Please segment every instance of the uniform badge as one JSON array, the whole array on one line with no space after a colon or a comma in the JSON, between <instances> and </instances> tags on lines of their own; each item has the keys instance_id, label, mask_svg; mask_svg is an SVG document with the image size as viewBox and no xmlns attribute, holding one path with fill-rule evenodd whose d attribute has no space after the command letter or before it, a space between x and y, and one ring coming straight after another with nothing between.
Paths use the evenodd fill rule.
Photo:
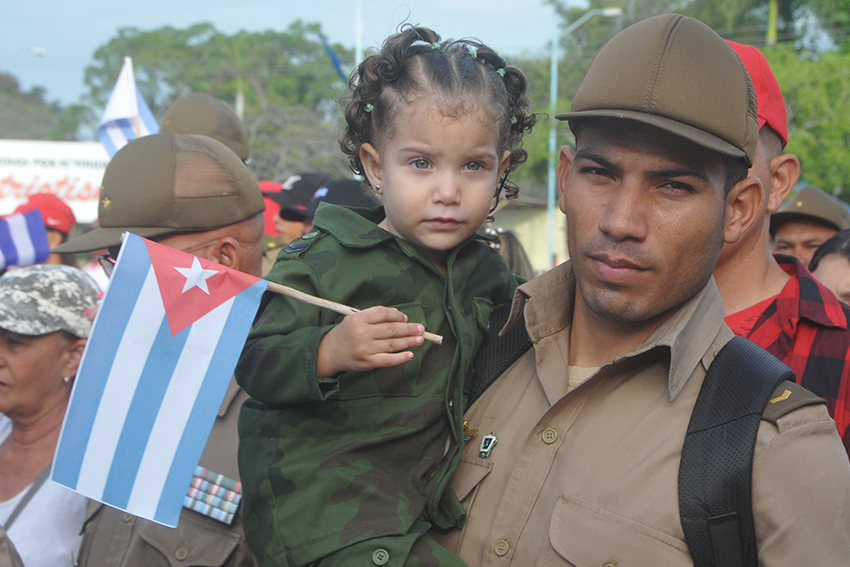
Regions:
<instances>
[{"instance_id":1,"label":"uniform badge","mask_svg":"<svg viewBox=\"0 0 850 567\"><path fill-rule=\"evenodd\" d=\"M482 440L479 452L479 456L482 458L487 458L489 457L493 447L497 443L497 439L492 430L491 433L485 436Z\"/></svg>"},{"instance_id":2,"label":"uniform badge","mask_svg":"<svg viewBox=\"0 0 850 567\"><path fill-rule=\"evenodd\" d=\"M463 422L463 427L464 441L465 443L472 439L472 438L476 436L479 430L475 429L471 429L468 427L468 423L465 419Z\"/></svg>"}]
</instances>

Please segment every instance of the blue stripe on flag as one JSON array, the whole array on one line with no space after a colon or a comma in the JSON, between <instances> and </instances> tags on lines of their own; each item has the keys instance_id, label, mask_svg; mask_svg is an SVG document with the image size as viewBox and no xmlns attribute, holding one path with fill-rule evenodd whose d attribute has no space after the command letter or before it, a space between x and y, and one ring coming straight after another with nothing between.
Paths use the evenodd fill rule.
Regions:
<instances>
[{"instance_id":1,"label":"blue stripe on flag","mask_svg":"<svg viewBox=\"0 0 850 567\"><path fill-rule=\"evenodd\" d=\"M16 265L18 258L17 248L14 245L9 228L8 223L4 221L0 221L0 252L1 250L5 261L3 267L14 265Z\"/></svg>"},{"instance_id":2,"label":"blue stripe on flag","mask_svg":"<svg viewBox=\"0 0 850 567\"><path fill-rule=\"evenodd\" d=\"M35 257L35 263L41 263L48 259L50 252L50 248L47 236L45 225L40 213L37 209L24 213L28 230L36 256Z\"/></svg>"},{"instance_id":3,"label":"blue stripe on flag","mask_svg":"<svg viewBox=\"0 0 850 567\"><path fill-rule=\"evenodd\" d=\"M139 114L141 122L146 126L149 134L157 134L159 130L157 122L138 89L136 91Z\"/></svg>"},{"instance_id":4,"label":"blue stripe on flag","mask_svg":"<svg viewBox=\"0 0 850 567\"><path fill-rule=\"evenodd\" d=\"M122 270L114 270L110 286L122 291L123 297L116 295L112 297L107 292L94 324L98 331L90 336L80 365L81 373L85 373L85 380L77 380L74 387L74 399L88 400L88 404L70 403L65 420L76 426L69 429L63 428L61 442L57 449L52 480L73 488L77 485L80 471L101 398L128 321L136 304L122 299L139 296L151 264L144 242L140 239L129 239L122 247L120 257L127 256L133 262L122 262Z\"/></svg>"},{"instance_id":5,"label":"blue stripe on flag","mask_svg":"<svg viewBox=\"0 0 850 567\"><path fill-rule=\"evenodd\" d=\"M206 437L203 443L198 442L197 431L209 432L216 418L217 412L230 381L230 377L221 375L221 368L234 368L243 348L242 342L224 339L218 342L202 386L199 392L178 446L155 515L155 520L167 525L176 524L178 518L170 517L169 508L173 509L176 502L183 502L204 448ZM245 313L256 313L263 294L267 288L267 282L259 281L235 297L229 315L222 332L222 337L242 337L247 336L254 318L245 317Z\"/></svg>"},{"instance_id":6,"label":"blue stripe on flag","mask_svg":"<svg viewBox=\"0 0 850 567\"><path fill-rule=\"evenodd\" d=\"M162 323L150 351L157 354L147 359L130 406L116 449L103 494L104 501L122 509L126 508L150 434L189 333L189 327L172 337L167 318L163 318Z\"/></svg>"}]
</instances>

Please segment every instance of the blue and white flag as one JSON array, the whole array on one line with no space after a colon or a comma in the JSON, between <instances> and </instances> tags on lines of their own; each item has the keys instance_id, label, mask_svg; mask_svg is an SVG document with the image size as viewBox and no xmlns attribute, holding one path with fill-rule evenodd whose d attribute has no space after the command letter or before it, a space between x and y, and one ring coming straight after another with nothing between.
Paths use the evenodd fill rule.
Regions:
<instances>
[{"instance_id":1,"label":"blue and white flag","mask_svg":"<svg viewBox=\"0 0 850 567\"><path fill-rule=\"evenodd\" d=\"M0 269L4 269L10 266L24 266L44 262L49 256L50 252L46 229L41 213L37 208L21 213L10 215L0 220Z\"/></svg>"},{"instance_id":2,"label":"blue and white flag","mask_svg":"<svg viewBox=\"0 0 850 567\"><path fill-rule=\"evenodd\" d=\"M94 323L73 390L54 461L51 479L85 496L167 526L175 527L205 444L268 282L129 234L125 238L109 286Z\"/></svg>"},{"instance_id":3,"label":"blue and white flag","mask_svg":"<svg viewBox=\"0 0 850 567\"><path fill-rule=\"evenodd\" d=\"M154 117L137 88L134 77L132 61L130 57L125 57L124 64L101 119L98 134L99 139L109 154L110 158L128 142L146 135L158 133L159 127Z\"/></svg>"}]
</instances>

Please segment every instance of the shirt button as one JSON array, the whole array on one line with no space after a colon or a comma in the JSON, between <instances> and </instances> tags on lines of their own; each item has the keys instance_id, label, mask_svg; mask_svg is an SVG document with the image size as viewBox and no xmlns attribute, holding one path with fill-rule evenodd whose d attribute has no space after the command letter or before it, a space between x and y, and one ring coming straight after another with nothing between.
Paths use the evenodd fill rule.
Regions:
<instances>
[{"instance_id":1,"label":"shirt button","mask_svg":"<svg viewBox=\"0 0 850 567\"><path fill-rule=\"evenodd\" d=\"M379 566L384 565L389 561L389 554L384 548L379 548L373 552L372 556L372 560L374 564Z\"/></svg>"},{"instance_id":2,"label":"shirt button","mask_svg":"<svg viewBox=\"0 0 850 567\"><path fill-rule=\"evenodd\" d=\"M188 556L189 552L188 551L185 547L181 547L176 550L175 555L176 558L181 561L185 560Z\"/></svg>"},{"instance_id":3,"label":"shirt button","mask_svg":"<svg viewBox=\"0 0 850 567\"><path fill-rule=\"evenodd\" d=\"M502 540L497 541L494 547L494 550L497 556L501 557L505 556L508 552L510 548L509 544L506 540L502 539Z\"/></svg>"},{"instance_id":4,"label":"shirt button","mask_svg":"<svg viewBox=\"0 0 850 567\"><path fill-rule=\"evenodd\" d=\"M131 514L125 513L124 515L123 513L123 518L124 522L130 522L133 520L133 516Z\"/></svg>"},{"instance_id":5,"label":"shirt button","mask_svg":"<svg viewBox=\"0 0 850 567\"><path fill-rule=\"evenodd\" d=\"M548 428L542 432L542 440L547 444L551 444L555 442L558 438L558 434L556 430L552 428Z\"/></svg>"}]
</instances>

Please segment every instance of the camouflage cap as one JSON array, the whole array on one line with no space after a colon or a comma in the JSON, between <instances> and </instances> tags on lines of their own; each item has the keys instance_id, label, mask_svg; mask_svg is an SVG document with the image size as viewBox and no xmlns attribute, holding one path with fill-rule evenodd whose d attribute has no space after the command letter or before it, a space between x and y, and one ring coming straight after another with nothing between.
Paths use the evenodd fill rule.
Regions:
<instances>
[{"instance_id":1,"label":"camouflage cap","mask_svg":"<svg viewBox=\"0 0 850 567\"><path fill-rule=\"evenodd\" d=\"M183 232L201 232L220 228L246 220L265 211L265 203L256 180L245 164L224 144L205 136L160 133L139 138L130 142L115 154L107 166L102 183L98 208L98 228L62 244L51 251L59 253L85 252L119 245L124 231L148 238Z\"/></svg>"},{"instance_id":2,"label":"camouflage cap","mask_svg":"<svg viewBox=\"0 0 850 567\"><path fill-rule=\"evenodd\" d=\"M248 160L250 148L246 130L243 123L230 105L205 93L189 93L176 101L169 109L164 118L160 129L160 133L187 134L195 134L207 136L217 140L232 150L243 162Z\"/></svg>"},{"instance_id":3,"label":"camouflage cap","mask_svg":"<svg viewBox=\"0 0 850 567\"><path fill-rule=\"evenodd\" d=\"M0 328L23 335L43 335L62 330L82 338L87 338L92 326L85 313L97 304L97 297L100 292L95 281L81 270L69 266L40 264L12 270L0 277Z\"/></svg>"}]
</instances>

